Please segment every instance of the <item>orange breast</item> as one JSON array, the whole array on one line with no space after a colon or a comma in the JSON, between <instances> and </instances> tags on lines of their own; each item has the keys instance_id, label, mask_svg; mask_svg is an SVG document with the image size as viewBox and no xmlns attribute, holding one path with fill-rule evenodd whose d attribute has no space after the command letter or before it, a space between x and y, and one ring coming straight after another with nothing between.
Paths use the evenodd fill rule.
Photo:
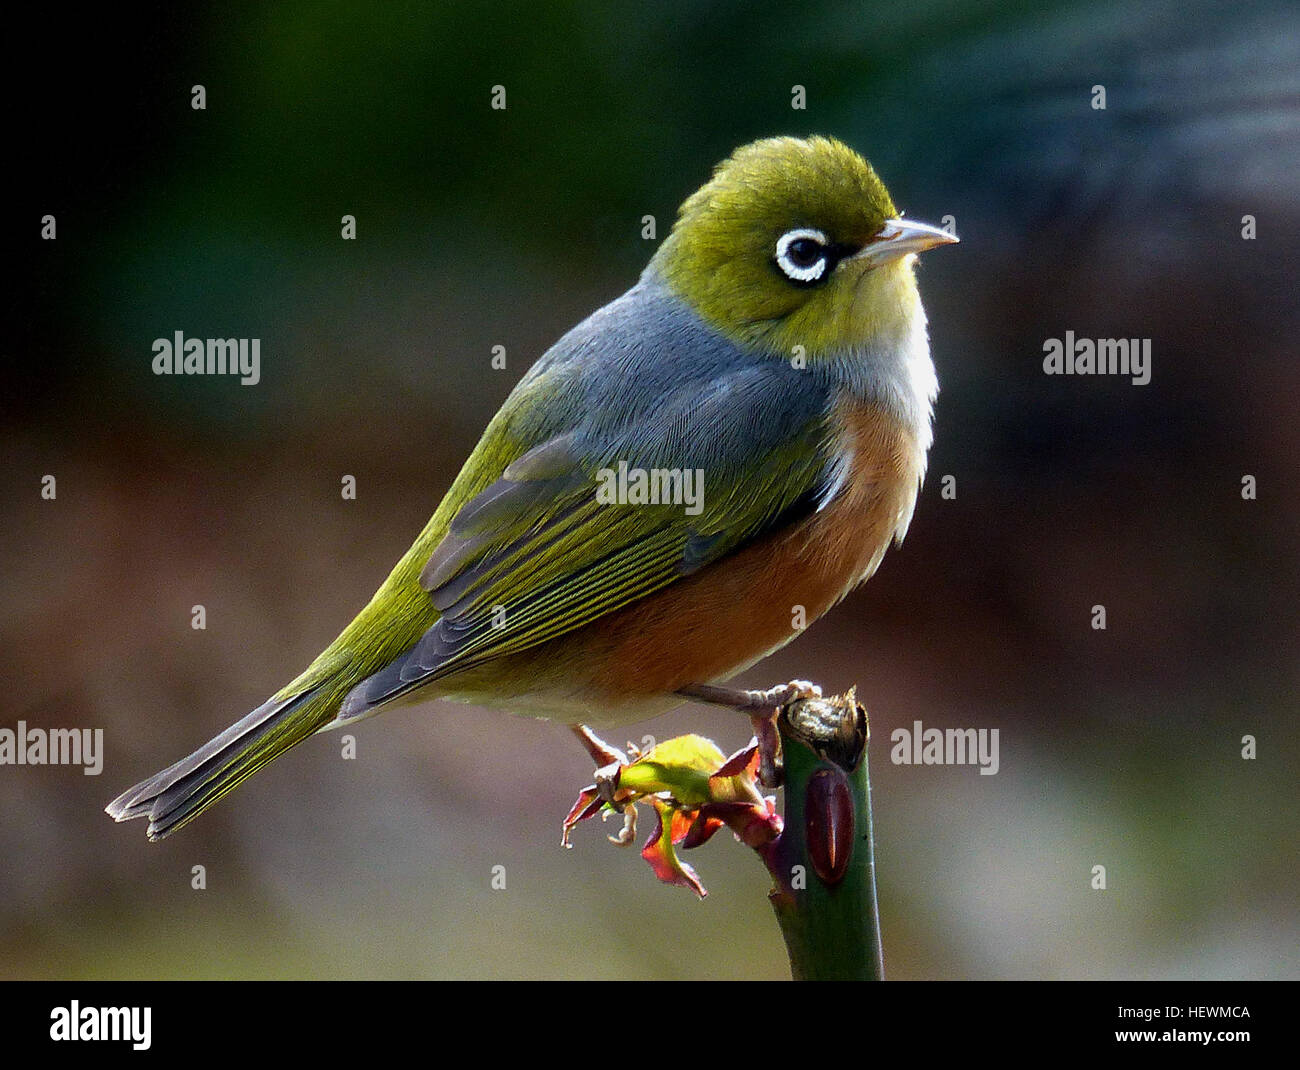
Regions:
<instances>
[{"instance_id":1,"label":"orange breast","mask_svg":"<svg viewBox=\"0 0 1300 1070\"><path fill-rule=\"evenodd\" d=\"M878 407L854 402L839 409L843 448L850 461L844 484L834 501L795 528L765 538L640 602L625 608L552 645L565 647L553 653L595 669L580 689L594 699L615 705L637 696L670 693L688 685L726 679L798 636L800 616L809 625L874 572L895 534L904 532L914 506L926 459L911 432Z\"/></svg>"}]
</instances>

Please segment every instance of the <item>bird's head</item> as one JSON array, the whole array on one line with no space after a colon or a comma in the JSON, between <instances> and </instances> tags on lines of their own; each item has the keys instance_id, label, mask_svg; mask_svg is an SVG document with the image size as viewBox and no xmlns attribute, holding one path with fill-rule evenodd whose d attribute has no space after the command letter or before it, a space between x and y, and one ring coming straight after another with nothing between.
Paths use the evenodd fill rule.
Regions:
<instances>
[{"instance_id":1,"label":"bird's head","mask_svg":"<svg viewBox=\"0 0 1300 1070\"><path fill-rule=\"evenodd\" d=\"M677 222L649 266L707 322L738 342L788 358L798 345L810 360L879 345L891 346L924 321L913 273L914 253L958 239L938 228L902 220L876 171L858 154L835 139L779 137L744 145L718 166L710 180L682 204Z\"/></svg>"}]
</instances>

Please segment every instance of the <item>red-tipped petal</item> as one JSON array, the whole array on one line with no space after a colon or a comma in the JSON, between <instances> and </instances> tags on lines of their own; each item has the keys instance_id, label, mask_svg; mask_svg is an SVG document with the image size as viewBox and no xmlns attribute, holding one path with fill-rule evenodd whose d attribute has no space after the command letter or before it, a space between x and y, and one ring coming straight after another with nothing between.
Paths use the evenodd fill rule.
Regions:
<instances>
[{"instance_id":1,"label":"red-tipped petal","mask_svg":"<svg viewBox=\"0 0 1300 1070\"><path fill-rule=\"evenodd\" d=\"M663 820L663 811L670 808L658 800L651 800L656 814L656 826L641 853L661 882L690 888L702 899L708 894L692 868L680 860L673 845L671 833L673 822L672 816L666 826Z\"/></svg>"},{"instance_id":2,"label":"red-tipped petal","mask_svg":"<svg viewBox=\"0 0 1300 1070\"><path fill-rule=\"evenodd\" d=\"M757 740L752 738L749 745L731 755L721 767L712 775L710 779L740 775L748 771L752 777L756 771L759 750Z\"/></svg>"},{"instance_id":3,"label":"red-tipped petal","mask_svg":"<svg viewBox=\"0 0 1300 1070\"><path fill-rule=\"evenodd\" d=\"M776 813L774 797L767 797L762 803L722 802L708 804L700 810L703 816L724 822L741 842L750 847L756 848L764 846L777 838L783 830L783 819Z\"/></svg>"},{"instance_id":4,"label":"red-tipped petal","mask_svg":"<svg viewBox=\"0 0 1300 1070\"><path fill-rule=\"evenodd\" d=\"M589 818L601 810L604 804L598 795L597 788L593 785L583 790L562 824L562 846L569 847L569 833L576 824Z\"/></svg>"},{"instance_id":5,"label":"red-tipped petal","mask_svg":"<svg viewBox=\"0 0 1300 1070\"><path fill-rule=\"evenodd\" d=\"M697 812L682 836L674 837L674 842L683 849L691 849L699 846L708 841L717 830L722 827L724 823L720 817L711 817L702 810Z\"/></svg>"},{"instance_id":6,"label":"red-tipped petal","mask_svg":"<svg viewBox=\"0 0 1300 1070\"><path fill-rule=\"evenodd\" d=\"M613 764L623 765L627 763L628 759L622 752L606 743L594 734L587 726L578 724L570 726L574 733L587 750L597 767L601 767Z\"/></svg>"}]
</instances>

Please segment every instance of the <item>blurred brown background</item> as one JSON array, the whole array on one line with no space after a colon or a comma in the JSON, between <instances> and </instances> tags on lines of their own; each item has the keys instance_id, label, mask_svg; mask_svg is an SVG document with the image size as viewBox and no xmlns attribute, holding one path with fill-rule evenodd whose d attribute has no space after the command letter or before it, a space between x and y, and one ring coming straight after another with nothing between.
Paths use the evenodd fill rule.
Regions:
<instances>
[{"instance_id":1,"label":"blurred brown background","mask_svg":"<svg viewBox=\"0 0 1300 1070\"><path fill-rule=\"evenodd\" d=\"M920 274L942 386L930 472L908 540L870 584L744 681L761 686L803 675L837 689L856 682L869 707L885 962L893 978L1297 978L1297 922L1297 225L1300 221L1300 36L1292 3L1058 3L538 5L497 1L451 5L252 5L201 15L164 4L95 24L28 19L13 39L40 42L39 65L7 72L15 106L4 342L4 536L0 544L0 726L104 728L105 771L0 766L0 975L7 977L785 977L788 971L759 862L723 835L689 858L712 893L700 904L586 825L562 852L558 824L592 769L561 727L440 703L359 725L357 761L341 760L337 733L308 741L160 846L100 812L110 797L214 735L303 668L363 604L425 521L491 414L532 360L570 325L632 284L653 248L639 237L644 213L666 230L677 205L736 144L773 133L836 134L871 158L910 217L955 217L963 244L925 259ZM177 332L262 339L262 383L151 375L152 339ZM1151 337L1152 383L1044 376L1042 344L1070 329L1082 337ZM928 727L999 728L1001 772L891 765L888 734L919 719ZM748 727L723 712L688 706L632 735L702 731L730 751ZM342 214L357 216L358 241L339 240ZM57 241L38 239L43 214L57 216ZM487 107L493 84L509 91L505 113ZM1089 890L1095 864L1107 866L1108 891ZM340 499L342 475L357 476L357 501ZM1258 478L1258 501L1241 499L1242 475ZM792 85L806 86L807 111L790 110ZM1108 607L1104 633L1089 627L1094 603ZM190 109L191 85L206 86L207 110ZM206 606L207 630L190 629L192 605ZM39 497L45 473L57 476L57 500ZM1258 738L1258 759L1241 760L1244 734ZM508 370L490 368L495 344L507 346Z\"/></svg>"}]
</instances>

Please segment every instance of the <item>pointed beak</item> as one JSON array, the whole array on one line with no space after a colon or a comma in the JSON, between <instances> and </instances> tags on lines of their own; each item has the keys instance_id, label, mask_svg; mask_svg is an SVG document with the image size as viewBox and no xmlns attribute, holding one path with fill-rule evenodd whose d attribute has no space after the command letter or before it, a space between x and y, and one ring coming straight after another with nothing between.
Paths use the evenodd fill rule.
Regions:
<instances>
[{"instance_id":1,"label":"pointed beak","mask_svg":"<svg viewBox=\"0 0 1300 1070\"><path fill-rule=\"evenodd\" d=\"M873 268L911 253L917 253L944 244L958 243L959 238L943 229L926 224L899 218L886 220L879 232L860 250L849 259L864 261Z\"/></svg>"}]
</instances>

